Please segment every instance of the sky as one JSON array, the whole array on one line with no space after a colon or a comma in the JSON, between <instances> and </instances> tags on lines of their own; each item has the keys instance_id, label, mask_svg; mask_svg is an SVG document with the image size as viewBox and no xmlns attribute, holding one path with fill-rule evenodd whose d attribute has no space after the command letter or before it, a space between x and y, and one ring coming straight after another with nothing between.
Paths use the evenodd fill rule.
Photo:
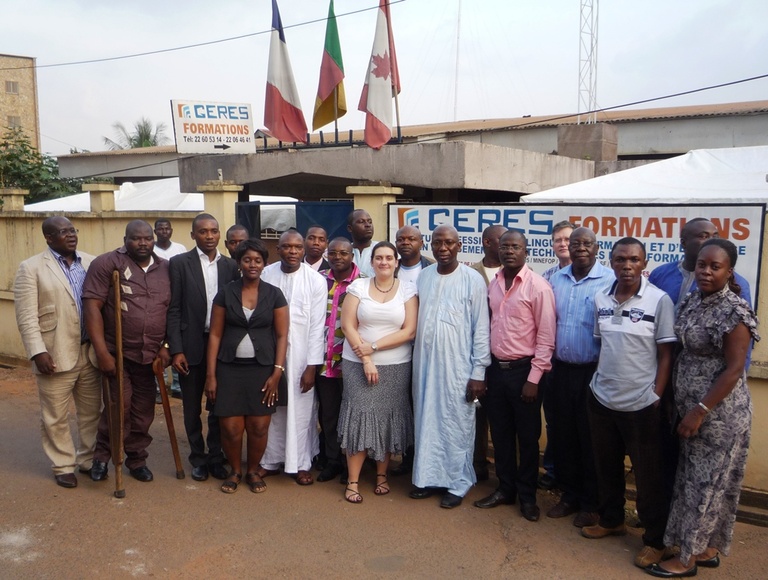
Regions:
<instances>
[{"instance_id":1,"label":"sky","mask_svg":"<svg viewBox=\"0 0 768 580\"><path fill-rule=\"evenodd\" d=\"M114 122L131 127L141 116L168 126L167 135L172 138L171 99L252 104L257 127L262 126L272 0L144 0L97 2L90 0L3 0L0 22L0 53L36 57L42 150L53 155L70 153L70 149L104 151L103 137L114 137ZM578 113L580 0L392 0L391 16L402 86L399 102L401 126L463 120ZM768 73L768 3L764 0L685 0L613 0L600 2L598 31L597 105L605 108ZM326 0L278 0L286 39L307 125L311 123L325 34ZM349 112L338 122L341 130L363 128L365 115L356 109L373 42L377 0L335 0ZM661 101L641 108L721 103L768 99L768 78ZM46 65L101 59L203 43L245 35L240 39L154 55L96 63L50 67Z\"/></svg>"}]
</instances>

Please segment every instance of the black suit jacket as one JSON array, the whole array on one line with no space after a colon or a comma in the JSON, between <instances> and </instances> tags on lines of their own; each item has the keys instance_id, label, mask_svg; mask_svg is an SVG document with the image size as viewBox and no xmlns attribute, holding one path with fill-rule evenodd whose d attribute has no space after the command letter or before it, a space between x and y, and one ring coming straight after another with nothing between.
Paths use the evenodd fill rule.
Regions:
<instances>
[{"instance_id":1,"label":"black suit jacket","mask_svg":"<svg viewBox=\"0 0 768 580\"><path fill-rule=\"evenodd\" d=\"M204 278L197 247L190 251L170 259L171 300L167 317L167 338L171 354L184 353L189 365L197 365L203 362L205 355L205 320L208 309ZM223 288L227 283L240 277L238 266L235 260L222 255L217 264L219 289Z\"/></svg>"}]
</instances>

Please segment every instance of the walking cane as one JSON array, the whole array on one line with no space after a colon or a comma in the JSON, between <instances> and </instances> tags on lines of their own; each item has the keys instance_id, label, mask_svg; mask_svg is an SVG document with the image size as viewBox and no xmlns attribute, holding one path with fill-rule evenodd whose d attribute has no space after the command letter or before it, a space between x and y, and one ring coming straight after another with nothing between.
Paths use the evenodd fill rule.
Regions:
<instances>
[{"instance_id":1,"label":"walking cane","mask_svg":"<svg viewBox=\"0 0 768 580\"><path fill-rule=\"evenodd\" d=\"M173 420L171 413L169 399L166 387L163 364L160 358L156 358L153 364L153 368L158 384L161 397L164 414L171 444L176 470L176 475L177 479L184 479L185 475L180 456Z\"/></svg>"},{"instance_id":2,"label":"walking cane","mask_svg":"<svg viewBox=\"0 0 768 580\"><path fill-rule=\"evenodd\" d=\"M123 484L122 474L124 427L124 412L123 357L120 276L119 271L115 270L112 275L112 286L114 299L115 321L115 329L117 396L117 401L113 400L107 377L102 376L102 383L109 427L109 435L112 461L115 468L115 486L114 497L119 498L124 498L126 494Z\"/></svg>"}]
</instances>

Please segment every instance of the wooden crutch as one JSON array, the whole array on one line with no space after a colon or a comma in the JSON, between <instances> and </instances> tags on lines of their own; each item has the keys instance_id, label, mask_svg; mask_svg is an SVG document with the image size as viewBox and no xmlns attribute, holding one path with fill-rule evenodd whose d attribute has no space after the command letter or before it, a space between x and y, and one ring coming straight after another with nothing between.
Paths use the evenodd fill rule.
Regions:
<instances>
[{"instance_id":1,"label":"wooden crutch","mask_svg":"<svg viewBox=\"0 0 768 580\"><path fill-rule=\"evenodd\" d=\"M153 364L153 370L157 380L161 397L163 409L172 449L176 470L176 475L177 479L184 479L185 475L180 456L178 445L168 394L166 388L164 367L160 358L156 358Z\"/></svg>"},{"instance_id":2,"label":"wooden crutch","mask_svg":"<svg viewBox=\"0 0 768 580\"><path fill-rule=\"evenodd\" d=\"M115 270L112 275L112 285L114 301L115 319L115 331L117 395L117 401L113 400L109 386L109 379L103 375L102 382L105 405L107 409L111 454L112 460L115 470L115 486L114 497L119 498L124 498L126 494L123 484L122 472L124 435L124 398L122 327L120 276L119 271Z\"/></svg>"}]
</instances>

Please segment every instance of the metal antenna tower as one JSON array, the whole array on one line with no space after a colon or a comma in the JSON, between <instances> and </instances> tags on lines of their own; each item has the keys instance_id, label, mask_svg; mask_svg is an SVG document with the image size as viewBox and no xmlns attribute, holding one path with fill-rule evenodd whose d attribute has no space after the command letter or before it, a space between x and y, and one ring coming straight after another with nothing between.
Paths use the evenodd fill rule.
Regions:
<instances>
[{"instance_id":1,"label":"metal antenna tower","mask_svg":"<svg viewBox=\"0 0 768 580\"><path fill-rule=\"evenodd\" d=\"M580 34L579 59L578 124L583 122L588 124L596 122L596 115L593 111L597 108L597 67L598 45L598 24L599 0L580 0Z\"/></svg>"}]
</instances>

